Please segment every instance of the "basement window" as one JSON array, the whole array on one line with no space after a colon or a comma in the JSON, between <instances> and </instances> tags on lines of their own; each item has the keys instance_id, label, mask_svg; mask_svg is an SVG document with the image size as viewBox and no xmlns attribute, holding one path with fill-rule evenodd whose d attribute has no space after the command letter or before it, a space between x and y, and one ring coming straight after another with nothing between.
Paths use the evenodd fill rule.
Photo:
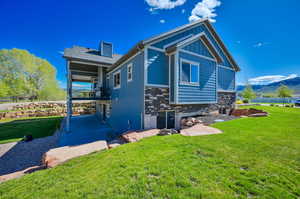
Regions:
<instances>
[{"instance_id":1,"label":"basement window","mask_svg":"<svg viewBox=\"0 0 300 199\"><path fill-rule=\"evenodd\" d=\"M121 87L121 74L119 70L118 72L114 73L113 76L113 85L114 89L117 89Z\"/></svg>"}]
</instances>

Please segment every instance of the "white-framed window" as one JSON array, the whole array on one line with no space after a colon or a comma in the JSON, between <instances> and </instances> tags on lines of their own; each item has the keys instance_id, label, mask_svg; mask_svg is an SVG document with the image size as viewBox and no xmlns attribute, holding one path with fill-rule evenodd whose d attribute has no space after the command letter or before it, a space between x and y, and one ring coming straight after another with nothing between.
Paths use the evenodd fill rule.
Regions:
<instances>
[{"instance_id":1,"label":"white-framed window","mask_svg":"<svg viewBox=\"0 0 300 199\"><path fill-rule=\"evenodd\" d=\"M199 67L199 63L194 62L187 60L181 59L181 63L180 68L181 73L180 80L181 84L198 85L199 85L199 74L200 72Z\"/></svg>"},{"instance_id":2,"label":"white-framed window","mask_svg":"<svg viewBox=\"0 0 300 199\"><path fill-rule=\"evenodd\" d=\"M131 63L127 65L127 80L128 82L132 81L133 77L133 64Z\"/></svg>"},{"instance_id":3,"label":"white-framed window","mask_svg":"<svg viewBox=\"0 0 300 199\"><path fill-rule=\"evenodd\" d=\"M121 73L122 72L118 71L114 73L113 76L113 88L116 89L120 88L121 86Z\"/></svg>"}]
</instances>

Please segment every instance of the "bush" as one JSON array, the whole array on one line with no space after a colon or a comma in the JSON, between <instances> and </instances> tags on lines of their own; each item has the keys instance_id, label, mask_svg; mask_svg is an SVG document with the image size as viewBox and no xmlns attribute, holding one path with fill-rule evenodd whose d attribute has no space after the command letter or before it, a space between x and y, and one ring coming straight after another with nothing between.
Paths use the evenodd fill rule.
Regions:
<instances>
[{"instance_id":1,"label":"bush","mask_svg":"<svg viewBox=\"0 0 300 199\"><path fill-rule=\"evenodd\" d=\"M274 104L270 104L270 106L274 106Z\"/></svg>"},{"instance_id":2,"label":"bush","mask_svg":"<svg viewBox=\"0 0 300 199\"><path fill-rule=\"evenodd\" d=\"M249 100L248 99L244 99L243 102L244 103L249 103Z\"/></svg>"},{"instance_id":3,"label":"bush","mask_svg":"<svg viewBox=\"0 0 300 199\"><path fill-rule=\"evenodd\" d=\"M237 99L236 104L243 104L243 101L242 100L238 100Z\"/></svg>"}]
</instances>

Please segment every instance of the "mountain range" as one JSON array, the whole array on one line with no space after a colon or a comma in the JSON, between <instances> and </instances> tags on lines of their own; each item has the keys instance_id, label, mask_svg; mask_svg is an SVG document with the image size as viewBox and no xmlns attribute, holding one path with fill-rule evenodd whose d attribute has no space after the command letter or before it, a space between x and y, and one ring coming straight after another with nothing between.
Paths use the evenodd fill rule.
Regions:
<instances>
[{"instance_id":1,"label":"mountain range","mask_svg":"<svg viewBox=\"0 0 300 199\"><path fill-rule=\"evenodd\" d=\"M276 89L281 85L285 85L289 87L290 89L294 90L294 94L299 95L300 93L300 77L296 77L294 78L288 79L276 82L271 83L264 85L251 85L253 90L256 92L261 93L272 93L276 92ZM237 87L237 91L240 92L244 90L245 86L246 85L238 85Z\"/></svg>"}]
</instances>

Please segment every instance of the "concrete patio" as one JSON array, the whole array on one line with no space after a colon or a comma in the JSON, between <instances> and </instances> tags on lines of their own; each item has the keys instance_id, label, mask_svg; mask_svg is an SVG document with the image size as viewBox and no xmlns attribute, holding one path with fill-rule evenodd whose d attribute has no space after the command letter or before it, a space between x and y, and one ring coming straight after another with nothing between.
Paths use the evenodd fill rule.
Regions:
<instances>
[{"instance_id":1,"label":"concrete patio","mask_svg":"<svg viewBox=\"0 0 300 199\"><path fill-rule=\"evenodd\" d=\"M71 117L70 126L70 132L66 133L67 132L63 132L60 137L58 145L61 147L66 146L73 146L78 145L85 144L97 141L106 141L111 139L110 135L112 135L112 129L107 125L100 122L98 118L94 115L83 115L81 116L73 116Z\"/></svg>"}]
</instances>

